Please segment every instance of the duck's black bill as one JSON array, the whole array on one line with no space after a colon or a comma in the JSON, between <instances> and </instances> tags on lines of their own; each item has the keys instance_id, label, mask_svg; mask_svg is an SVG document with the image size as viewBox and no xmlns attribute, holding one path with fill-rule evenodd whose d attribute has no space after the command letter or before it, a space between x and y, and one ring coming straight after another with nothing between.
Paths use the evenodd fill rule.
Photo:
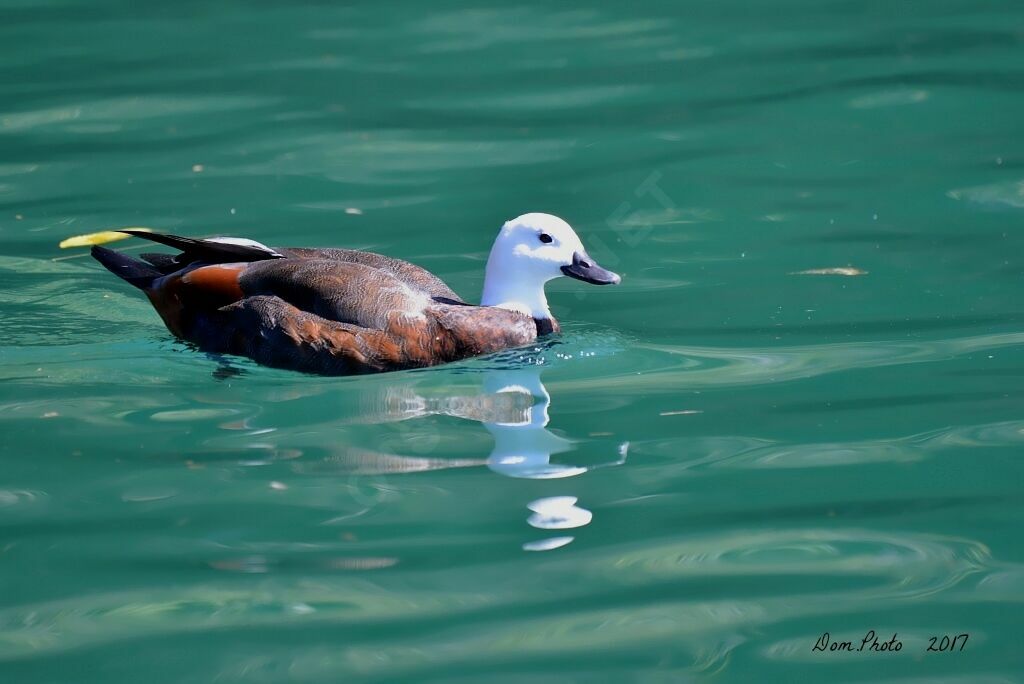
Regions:
<instances>
[{"instance_id":1,"label":"duck's black bill","mask_svg":"<svg viewBox=\"0 0 1024 684\"><path fill-rule=\"evenodd\" d=\"M601 285L618 284L621 280L620 276L599 266L591 257L584 252L574 252L572 265L561 266L562 272L568 276L592 284Z\"/></svg>"}]
</instances>

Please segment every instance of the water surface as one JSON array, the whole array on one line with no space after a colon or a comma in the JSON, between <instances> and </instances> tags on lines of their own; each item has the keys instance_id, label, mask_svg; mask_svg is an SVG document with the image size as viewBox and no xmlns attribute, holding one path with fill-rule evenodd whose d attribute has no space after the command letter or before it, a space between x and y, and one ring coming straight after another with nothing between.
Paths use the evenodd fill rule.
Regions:
<instances>
[{"instance_id":1,"label":"water surface","mask_svg":"<svg viewBox=\"0 0 1024 684\"><path fill-rule=\"evenodd\" d=\"M1024 598L1021 449L1024 444L1024 314L1021 310L1024 190L1024 8L1013 2L632 2L619 7L397 2L352 4L45 2L0 1L0 672L8 682L647 681L1020 682L1019 606ZM192 235L239 234L272 244L342 246L379 251L427 266L467 299L478 297L489 243L503 220L527 211L555 212L575 225L597 260L625 276L618 289L554 282L549 296L566 330L561 339L527 350L435 369L364 378L326 379L213 360L171 339L143 297L81 254L56 249L62 237L133 224ZM812 652L821 633L857 644L869 629L904 644L895 654ZM963 652L927 653L930 636L970 634Z\"/></svg>"}]
</instances>

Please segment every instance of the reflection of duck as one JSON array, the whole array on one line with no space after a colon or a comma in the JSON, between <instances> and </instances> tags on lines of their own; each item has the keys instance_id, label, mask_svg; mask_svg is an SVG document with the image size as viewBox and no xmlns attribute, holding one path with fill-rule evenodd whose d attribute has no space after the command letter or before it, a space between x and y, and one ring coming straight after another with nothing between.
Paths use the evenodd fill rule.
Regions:
<instances>
[{"instance_id":1,"label":"reflection of duck","mask_svg":"<svg viewBox=\"0 0 1024 684\"><path fill-rule=\"evenodd\" d=\"M552 456L575 450L575 441L556 435L547 429L551 398L540 377L540 366L528 366L519 369L486 371L482 393L434 395L411 384L380 384L378 392L361 392L359 399L358 415L350 424L408 423L433 416L451 416L483 424L494 440L493 448L486 459L456 459L437 454L437 440L425 447L414 438L423 436L423 431L411 426L401 429L410 439L404 440L404 448L419 455L398 454L352 446L337 448L325 462L308 461L295 466L304 470L314 468L370 475L486 465L495 472L510 477L536 479L550 479L576 476L596 467L621 464L625 458L625 444L619 445L616 460L595 465L579 465L551 462Z\"/></svg>"},{"instance_id":2,"label":"reflection of duck","mask_svg":"<svg viewBox=\"0 0 1024 684\"><path fill-rule=\"evenodd\" d=\"M109 270L145 292L171 332L209 351L247 356L266 365L325 374L365 373L429 366L527 344L559 328L548 307L544 290L545 282L564 275L595 284L616 284L619 276L598 266L587 254L578 236L566 222L548 214L526 214L505 223L494 243L487 264L481 306L468 305L436 276L413 264L367 252L339 249L272 249L254 241L233 238L195 239L136 231L124 232L179 249L181 254L144 254L145 263L102 247L93 247L93 256Z\"/></svg>"},{"instance_id":3,"label":"reflection of duck","mask_svg":"<svg viewBox=\"0 0 1024 684\"><path fill-rule=\"evenodd\" d=\"M586 472L587 468L569 465L550 464L551 455L568 451L573 448L573 443L548 431L550 396L540 379L540 369L535 367L529 370L494 372L490 374L485 382L485 390L491 396L509 396L530 397L529 406L521 416L506 416L505 420L485 422L485 426L495 439L494 447L487 461L489 468L505 476L536 479L568 477Z\"/></svg>"},{"instance_id":4,"label":"reflection of duck","mask_svg":"<svg viewBox=\"0 0 1024 684\"><path fill-rule=\"evenodd\" d=\"M532 365L513 369L485 371L482 394L434 394L422 377L406 376L403 383L377 383L379 391L360 392L355 417L348 425L394 423L401 436L401 450L419 455L389 453L386 449L367 449L355 446L335 446L325 458L296 461L293 466L297 471L358 476L386 475L485 465L496 473L513 478L554 479L576 476L596 467L622 464L625 460L628 443L619 444L615 460L597 464L552 463L551 457L575 450L577 442L559 436L548 430L551 397L541 380L541 366ZM433 416L452 416L483 424L495 442L487 458L456 459L439 454L441 442L430 421L418 421ZM593 513L577 504L576 496L564 495L540 498L525 504L530 513L526 520L531 527L542 530L568 530L585 526L591 522ZM557 536L524 542L523 550L544 552L573 542L573 536ZM361 515L375 505L388 487L381 482L374 495L366 496L351 480L349 484L357 501L365 507L356 515ZM308 424L303 424L303 432L309 434ZM278 430L276 440L285 436Z\"/></svg>"}]
</instances>

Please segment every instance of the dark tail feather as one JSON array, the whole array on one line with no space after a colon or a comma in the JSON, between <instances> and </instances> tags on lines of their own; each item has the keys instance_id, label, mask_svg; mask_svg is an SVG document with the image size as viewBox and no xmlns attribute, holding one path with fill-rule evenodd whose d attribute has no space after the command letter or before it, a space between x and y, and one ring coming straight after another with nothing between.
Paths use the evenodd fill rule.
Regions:
<instances>
[{"instance_id":1,"label":"dark tail feather","mask_svg":"<svg viewBox=\"0 0 1024 684\"><path fill-rule=\"evenodd\" d=\"M283 255L259 247L218 242L129 229L117 231L136 237L166 245L182 251L186 257L177 259L183 265L197 260L209 263L249 262L283 257Z\"/></svg>"},{"instance_id":2,"label":"dark tail feather","mask_svg":"<svg viewBox=\"0 0 1024 684\"><path fill-rule=\"evenodd\" d=\"M91 252L92 256L111 272L136 287L142 289L148 289L156 279L162 277L161 273L144 262L133 259L119 252L99 246L93 246Z\"/></svg>"}]
</instances>

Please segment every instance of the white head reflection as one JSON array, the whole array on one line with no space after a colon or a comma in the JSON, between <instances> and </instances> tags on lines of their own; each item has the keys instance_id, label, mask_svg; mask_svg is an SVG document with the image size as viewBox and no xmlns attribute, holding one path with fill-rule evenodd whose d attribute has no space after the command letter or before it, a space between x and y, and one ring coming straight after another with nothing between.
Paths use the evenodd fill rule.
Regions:
<instances>
[{"instance_id":1,"label":"white head reflection","mask_svg":"<svg viewBox=\"0 0 1024 684\"><path fill-rule=\"evenodd\" d=\"M552 461L552 456L573 450L574 442L554 434L547 429L551 397L540 378L541 368L535 366L513 370L492 372L485 382L484 390L488 395L519 394L525 399L526 410L515 416L483 423L494 439L494 446L487 460L488 468L500 474L513 478L547 479L565 478L580 475L588 471L588 467ZM580 528L589 524L593 518L593 512L576 504L579 500L574 496L551 496L530 502L527 507L532 513L527 519L528 525L541 530L564 530ZM526 551L550 551L565 546L575 540L574 536L557 536L525 542L521 547ZM619 449L619 458L612 463L620 463L625 460L627 444L623 443Z\"/></svg>"},{"instance_id":2,"label":"white head reflection","mask_svg":"<svg viewBox=\"0 0 1024 684\"><path fill-rule=\"evenodd\" d=\"M573 441L558 436L548 431L550 396L540 379L540 370L537 366L524 369L492 372L485 381L484 388L486 394L517 393L529 398L530 403L522 416L508 416L513 422L506 420L483 423L494 439L494 446L487 460L488 467L495 472L510 477L536 479L550 479L576 476L586 472L586 467L550 462L553 455L570 451L575 447Z\"/></svg>"}]
</instances>

